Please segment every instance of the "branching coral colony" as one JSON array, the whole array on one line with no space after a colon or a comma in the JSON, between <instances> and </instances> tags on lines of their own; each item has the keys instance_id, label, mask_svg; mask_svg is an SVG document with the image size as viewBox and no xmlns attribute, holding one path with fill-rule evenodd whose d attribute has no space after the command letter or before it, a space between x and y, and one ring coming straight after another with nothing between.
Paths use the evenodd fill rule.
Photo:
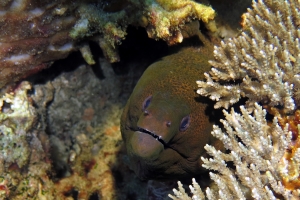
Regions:
<instances>
[{"instance_id":1,"label":"branching coral colony","mask_svg":"<svg viewBox=\"0 0 300 200\"><path fill-rule=\"evenodd\" d=\"M224 130L217 126L213 127L212 134L223 142L226 149L231 150L228 154L218 151L208 144L204 147L213 158L203 160L203 167L216 171L209 173L216 186L207 188L204 194L195 180L190 188L193 196L190 198L179 181L179 190L174 190L175 196L169 195L172 199L246 199L251 197L255 199L299 199L300 185L299 169L300 165L299 133L300 127L299 94L300 81L299 77L300 61L299 39L300 35L299 25L300 21L300 2L295 0L284 1L280 0L253 1L253 8L243 15L243 31L239 37L223 41L220 47L215 47L214 54L215 60L209 62L214 66L209 73L205 74L207 81L197 81L199 88L197 92L201 95L207 96L216 101L215 108L223 107L227 108L237 102L241 97L247 97L248 101L245 106L240 107L241 114L237 113L232 109L230 113L224 110L225 120L221 120L224 126ZM265 119L267 111L257 104L262 104L274 116L272 124ZM225 164L229 161L233 162L235 169L230 168Z\"/></svg>"},{"instance_id":2,"label":"branching coral colony","mask_svg":"<svg viewBox=\"0 0 300 200\"><path fill-rule=\"evenodd\" d=\"M215 108L223 107L227 108L238 101L242 97L248 97L247 108L253 107L255 102L260 102L271 106L282 105L287 112L291 111L295 109L295 104L300 98L300 78L299 53L300 55L299 43L300 31L298 27L300 23L299 1L291 1L281 1L253 2L253 8L243 15L243 22L244 30L239 37L231 39L221 42L221 47L215 47L214 54L215 60L209 62L213 67L209 73L205 74L207 82L199 81L197 83L200 88L197 93L201 95L208 96L213 100L216 100ZM229 82L237 82L241 81L241 84L225 84Z\"/></svg>"}]
</instances>

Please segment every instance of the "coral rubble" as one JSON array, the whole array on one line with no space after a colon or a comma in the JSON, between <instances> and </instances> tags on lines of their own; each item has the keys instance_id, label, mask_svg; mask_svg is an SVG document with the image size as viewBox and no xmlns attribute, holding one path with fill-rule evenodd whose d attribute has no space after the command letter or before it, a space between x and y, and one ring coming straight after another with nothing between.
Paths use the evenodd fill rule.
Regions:
<instances>
[{"instance_id":1,"label":"coral rubble","mask_svg":"<svg viewBox=\"0 0 300 200\"><path fill-rule=\"evenodd\" d=\"M126 35L126 30L129 25L145 27L150 37L157 39L162 39L172 44L182 41L181 26L194 19L198 19L203 21L214 29L212 21L215 15L214 11L211 7L200 4L190 0L171 1L153 0L149 1L135 0L129 1L117 0L113 1L99 0L74 1L66 0L37 2L32 0L24 1L13 0L11 1L3 1L0 5L0 59L1 65L0 88L9 82L17 81L27 76L50 66L53 61L64 58L72 51L79 49L89 65L95 63L88 45L88 41L97 41L107 59L111 62L115 62L119 61L119 57L116 45L119 45Z\"/></svg>"},{"instance_id":2,"label":"coral rubble","mask_svg":"<svg viewBox=\"0 0 300 200\"><path fill-rule=\"evenodd\" d=\"M232 108L230 113L223 110L226 119L222 120L223 128L215 125L211 134L222 141L229 154L218 151L212 146L206 144L205 148L212 158L208 159L203 158L203 167L215 171L209 173L213 182L212 186L207 188L204 195L195 179L190 189L193 196L190 198L179 181L179 190L174 189L175 196L169 195L172 199L253 199L299 199L300 194L299 173L300 169L299 130L299 65L300 61L299 42L300 35L299 26L300 18L299 13L300 5L299 1L292 0L280 1L259 0L252 3L253 8L243 15L243 31L239 37L223 41L220 47L214 47L215 60L210 62L213 66L210 72L205 74L207 81L197 81L199 88L198 93L216 101L215 108L223 107L227 108L237 102L243 97L247 97L246 106L241 106L239 112ZM267 120L267 111L272 115L273 121ZM262 104L266 109L262 109L258 104ZM233 168L229 163L233 162Z\"/></svg>"}]
</instances>

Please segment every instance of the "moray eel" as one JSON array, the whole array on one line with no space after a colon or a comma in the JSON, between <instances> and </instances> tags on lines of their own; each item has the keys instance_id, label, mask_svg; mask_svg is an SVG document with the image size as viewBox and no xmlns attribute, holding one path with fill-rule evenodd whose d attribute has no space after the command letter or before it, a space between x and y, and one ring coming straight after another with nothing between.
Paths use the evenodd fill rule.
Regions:
<instances>
[{"instance_id":1,"label":"moray eel","mask_svg":"<svg viewBox=\"0 0 300 200\"><path fill-rule=\"evenodd\" d=\"M141 77L133 91L124 109L121 119L121 132L125 144L131 167L141 179L169 179L198 174L204 170L201 166L202 162L200 156L206 156L204 148L205 144L211 144L215 143L215 139L211 136L212 124L209 119L208 112L208 108L209 100L196 94L197 85L196 80L204 79L203 73L209 70L210 66L207 61L212 58L207 56L208 53L198 48L193 48L189 47L182 50L172 55L166 57L148 67ZM208 54L212 54L211 48Z\"/></svg>"}]
</instances>

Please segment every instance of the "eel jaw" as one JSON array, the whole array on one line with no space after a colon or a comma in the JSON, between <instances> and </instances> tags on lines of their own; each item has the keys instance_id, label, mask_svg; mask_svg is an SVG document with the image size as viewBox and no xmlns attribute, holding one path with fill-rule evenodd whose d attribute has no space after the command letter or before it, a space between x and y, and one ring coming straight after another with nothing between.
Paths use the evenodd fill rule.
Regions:
<instances>
[{"instance_id":1,"label":"eel jaw","mask_svg":"<svg viewBox=\"0 0 300 200\"><path fill-rule=\"evenodd\" d=\"M149 135L159 142L163 145L164 149L171 149L179 154L181 157L186 158L186 156L184 156L184 155L179 152L181 151L179 151L170 145L169 143L162 139L162 137L156 134L155 133L148 130L140 127L138 125L136 128L130 127L129 128L131 131L140 133L141 134L145 134Z\"/></svg>"},{"instance_id":2,"label":"eel jaw","mask_svg":"<svg viewBox=\"0 0 300 200\"><path fill-rule=\"evenodd\" d=\"M138 132L147 134L151 136L158 141L164 146L164 149L167 149L168 148L173 150L178 153L181 157L186 158L187 158L187 157L180 153L181 152L177 150L170 145L169 146L168 142L164 141L162 138L162 136L160 136L146 129L139 127L136 128L138 129L129 128L133 131L138 131Z\"/></svg>"},{"instance_id":3,"label":"eel jaw","mask_svg":"<svg viewBox=\"0 0 300 200\"><path fill-rule=\"evenodd\" d=\"M136 131L140 131L139 132L147 134L151 136L158 141L165 147L163 148L169 148L168 144L163 140L161 136L157 135L154 133L146 129L139 127L138 126Z\"/></svg>"}]
</instances>

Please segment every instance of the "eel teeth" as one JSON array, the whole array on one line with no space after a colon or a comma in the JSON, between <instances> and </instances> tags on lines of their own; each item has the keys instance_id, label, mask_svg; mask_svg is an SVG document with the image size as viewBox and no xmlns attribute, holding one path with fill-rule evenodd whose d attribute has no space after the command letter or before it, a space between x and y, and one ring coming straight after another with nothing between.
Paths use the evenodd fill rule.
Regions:
<instances>
[{"instance_id":1,"label":"eel teeth","mask_svg":"<svg viewBox=\"0 0 300 200\"><path fill-rule=\"evenodd\" d=\"M162 139L162 136L157 135L154 133L146 129L139 127L137 127L137 131L148 134L149 135L150 135L158 141L163 144L164 148L168 148L168 144Z\"/></svg>"}]
</instances>

